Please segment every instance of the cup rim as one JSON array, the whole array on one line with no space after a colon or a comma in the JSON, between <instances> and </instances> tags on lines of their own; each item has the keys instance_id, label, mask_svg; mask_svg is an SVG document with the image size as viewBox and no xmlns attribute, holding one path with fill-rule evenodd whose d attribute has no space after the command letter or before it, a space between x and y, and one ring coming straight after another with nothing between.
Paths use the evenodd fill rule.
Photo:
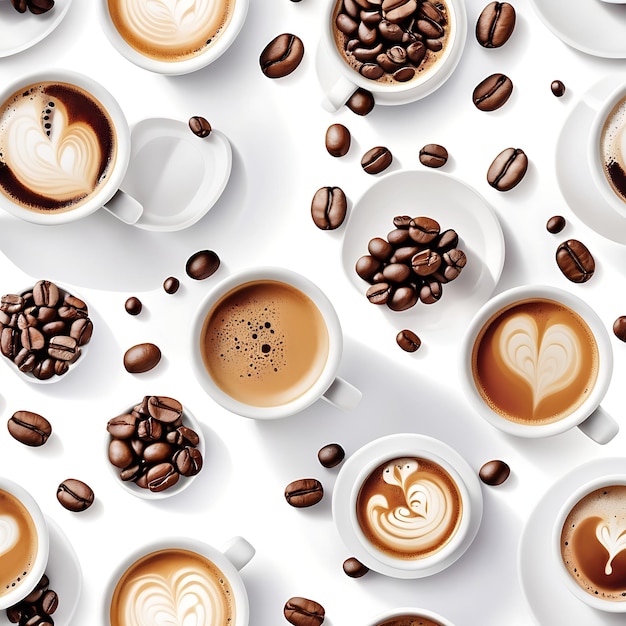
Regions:
<instances>
[{"instance_id":1,"label":"cup rim","mask_svg":"<svg viewBox=\"0 0 626 626\"><path fill-rule=\"evenodd\" d=\"M27 596L36 586L45 572L48 561L50 540L48 526L42 511L35 499L23 486L5 477L0 477L0 489L9 493L17 498L26 508L34 522L37 534L38 544L37 555L28 578L12 591L0 597L0 611L14 605Z\"/></svg>"},{"instance_id":2,"label":"cup rim","mask_svg":"<svg viewBox=\"0 0 626 626\"><path fill-rule=\"evenodd\" d=\"M114 96L99 82L80 72L63 68L50 68L24 74L0 89L0 105L6 102L7 98L26 86L42 82L64 82L78 86L87 91L109 114L116 137L116 159L106 180L90 198L75 208L63 212L41 213L24 208L14 203L4 194L0 192L0 207L16 217L37 224L56 225L75 221L91 214L108 202L121 186L130 160L130 128L124 113Z\"/></svg>"},{"instance_id":3,"label":"cup rim","mask_svg":"<svg viewBox=\"0 0 626 626\"><path fill-rule=\"evenodd\" d=\"M460 344L459 377L467 399L474 410L489 423L504 432L521 437L530 438L548 437L562 433L582 423L599 406L609 387L613 368L613 353L608 333L597 313L580 297L559 287L540 284L530 284L511 288L493 297L479 309L470 322L465 331ZM597 379L589 396L573 411L567 416L555 422L533 425L514 422L503 417L487 406L476 387L472 371L472 353L476 337L487 321L501 309L512 306L519 302L532 299L550 300L566 306L582 317L593 333L598 350L599 362Z\"/></svg>"},{"instance_id":4,"label":"cup rim","mask_svg":"<svg viewBox=\"0 0 626 626\"><path fill-rule=\"evenodd\" d=\"M575 597L593 608L610 613L626 613L626 601L613 601L600 598L590 594L580 587L572 577L563 562L560 546L560 539L564 523L569 513L576 504L584 497L597 489L615 485L626 486L626 474L612 473L596 477L584 483L571 493L567 497L562 503L558 511L552 531L552 552L557 564L560 576L565 586Z\"/></svg>"},{"instance_id":5,"label":"cup rim","mask_svg":"<svg viewBox=\"0 0 626 626\"><path fill-rule=\"evenodd\" d=\"M419 608L411 606L402 606L396 608L385 610L375 615L366 622L364 626L376 626L382 621L394 617L399 617L405 615L427 618L441 623L442 626L454 626L452 622L438 613L428 609Z\"/></svg>"},{"instance_id":6,"label":"cup rim","mask_svg":"<svg viewBox=\"0 0 626 626\"><path fill-rule=\"evenodd\" d=\"M214 62L228 50L234 42L242 29L246 19L249 7L249 0L239 0L235 1L230 23L226 29L215 42L198 55L178 61L162 61L145 56L130 45L120 34L112 22L108 8L108 0L98 0L98 10L101 26L110 42L117 51L129 61L146 70L163 75L181 75L190 73L203 68Z\"/></svg>"},{"instance_id":7,"label":"cup rim","mask_svg":"<svg viewBox=\"0 0 626 626\"><path fill-rule=\"evenodd\" d=\"M190 347L192 365L197 378L206 393L216 402L230 411L245 417L265 420L287 417L303 410L321 398L336 377L343 349L343 334L337 313L329 299L319 287L305 276L285 268L265 266L243 270L230 275L217 284L205 296L196 309L191 327ZM199 344L204 321L220 298L238 286L260 280L274 280L291 285L309 297L317 307L324 318L329 338L329 347L326 363L320 375L313 385L300 396L285 404L266 407L258 407L237 400L220 389L212 380L204 365Z\"/></svg>"}]
</instances>

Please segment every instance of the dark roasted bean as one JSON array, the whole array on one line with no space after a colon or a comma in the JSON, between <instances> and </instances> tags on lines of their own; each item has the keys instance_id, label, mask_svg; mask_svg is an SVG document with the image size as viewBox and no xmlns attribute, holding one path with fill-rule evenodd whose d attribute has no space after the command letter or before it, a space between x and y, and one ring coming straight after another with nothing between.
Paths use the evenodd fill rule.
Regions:
<instances>
[{"instance_id":1,"label":"dark roasted bean","mask_svg":"<svg viewBox=\"0 0 626 626\"><path fill-rule=\"evenodd\" d=\"M301 39L297 36L289 33L284 33L276 37L268 43L261 53L259 61L263 74L270 78L282 78L293 72L301 63L304 53L304 46Z\"/></svg>"},{"instance_id":2,"label":"dark roasted bean","mask_svg":"<svg viewBox=\"0 0 626 626\"><path fill-rule=\"evenodd\" d=\"M166 278L163 284L163 288L165 292L169 294L173 294L177 292L180 286L180 280L175 277L171 276Z\"/></svg>"},{"instance_id":3,"label":"dark roasted bean","mask_svg":"<svg viewBox=\"0 0 626 626\"><path fill-rule=\"evenodd\" d=\"M194 116L189 119L188 123L189 127L193 134L201 138L205 138L208 137L212 130L211 125L207 119L201 116Z\"/></svg>"},{"instance_id":4,"label":"dark roasted bean","mask_svg":"<svg viewBox=\"0 0 626 626\"><path fill-rule=\"evenodd\" d=\"M613 322L613 331L616 337L620 340L626 342L626 316L620 316Z\"/></svg>"},{"instance_id":5,"label":"dark roasted bean","mask_svg":"<svg viewBox=\"0 0 626 626\"><path fill-rule=\"evenodd\" d=\"M399 332L396 337L396 341L398 345L402 349L407 352L414 352L418 350L421 345L421 341L417 334L413 331L408 329L404 329Z\"/></svg>"},{"instance_id":6,"label":"dark roasted bean","mask_svg":"<svg viewBox=\"0 0 626 626\"><path fill-rule=\"evenodd\" d=\"M493 460L485 463L479 470L479 478L486 484L492 486L499 485L506 481L510 474L510 467L504 461L498 460Z\"/></svg>"},{"instance_id":7,"label":"dark roasted bean","mask_svg":"<svg viewBox=\"0 0 626 626\"><path fill-rule=\"evenodd\" d=\"M185 269L188 276L195 280L203 280L214 274L220 266L220 260L217 254L212 250L202 250L195 253L187 260Z\"/></svg>"},{"instance_id":8,"label":"dark roasted bean","mask_svg":"<svg viewBox=\"0 0 626 626\"><path fill-rule=\"evenodd\" d=\"M491 186L499 191L508 191L520 183L526 173L528 165L528 160L526 155L522 149L508 148L500 153L494 160L490 166L487 173L487 181Z\"/></svg>"},{"instance_id":9,"label":"dark roasted bean","mask_svg":"<svg viewBox=\"0 0 626 626\"><path fill-rule=\"evenodd\" d=\"M148 489L153 492L160 492L172 487L179 482L180 475L171 463L165 462L154 466L149 469L146 475Z\"/></svg>"},{"instance_id":10,"label":"dark roasted bean","mask_svg":"<svg viewBox=\"0 0 626 626\"><path fill-rule=\"evenodd\" d=\"M363 156L361 160L361 165L364 171L370 174L376 174L380 173L386 169L391 165L393 158L390 150L383 146L377 146L367 151Z\"/></svg>"},{"instance_id":11,"label":"dark roasted bean","mask_svg":"<svg viewBox=\"0 0 626 626\"><path fill-rule=\"evenodd\" d=\"M143 307L141 301L137 297L131 296L125 302L125 309L127 313L134 316L138 315L141 311Z\"/></svg>"},{"instance_id":12,"label":"dark roasted bean","mask_svg":"<svg viewBox=\"0 0 626 626\"><path fill-rule=\"evenodd\" d=\"M566 225L566 221L564 217L559 215L550 217L546 224L546 228L550 233L555 234L560 233L564 229Z\"/></svg>"},{"instance_id":13,"label":"dark roasted bean","mask_svg":"<svg viewBox=\"0 0 626 626\"><path fill-rule=\"evenodd\" d=\"M316 191L313 197L311 205L311 215L314 223L320 230L333 230L342 225L347 213L347 199L343 190L339 187L322 187Z\"/></svg>"},{"instance_id":14,"label":"dark roasted bean","mask_svg":"<svg viewBox=\"0 0 626 626\"><path fill-rule=\"evenodd\" d=\"M561 97L565 94L566 88L563 82L559 80L556 80L551 82L551 90L553 94L557 97Z\"/></svg>"},{"instance_id":15,"label":"dark roasted bean","mask_svg":"<svg viewBox=\"0 0 626 626\"><path fill-rule=\"evenodd\" d=\"M329 154L335 157L341 157L346 155L349 150L351 143L351 134L347 127L342 124L336 123L330 125L326 131L325 140L325 145Z\"/></svg>"},{"instance_id":16,"label":"dark roasted bean","mask_svg":"<svg viewBox=\"0 0 626 626\"><path fill-rule=\"evenodd\" d=\"M291 506L299 508L310 507L320 502L324 494L323 486L319 480L311 478L306 478L294 481L288 484L285 488L284 495L286 500Z\"/></svg>"},{"instance_id":17,"label":"dark roasted bean","mask_svg":"<svg viewBox=\"0 0 626 626\"><path fill-rule=\"evenodd\" d=\"M587 247L579 241L574 239L570 239L560 244L557 249L556 254L556 261L559 268L565 277L569 280L576 283L583 283L588 281L593 275L595 271L595 262L593 257Z\"/></svg>"},{"instance_id":18,"label":"dark roasted bean","mask_svg":"<svg viewBox=\"0 0 626 626\"><path fill-rule=\"evenodd\" d=\"M74 512L84 511L92 505L94 500L94 492L87 484L79 480L70 478L62 482L57 489L57 498L64 508Z\"/></svg>"},{"instance_id":19,"label":"dark roasted bean","mask_svg":"<svg viewBox=\"0 0 626 626\"><path fill-rule=\"evenodd\" d=\"M475 88L472 95L472 99L475 106L482 111L493 111L498 109L506 103L512 94L513 88L513 84L510 78L500 72L489 76L480 82Z\"/></svg>"},{"instance_id":20,"label":"dark roasted bean","mask_svg":"<svg viewBox=\"0 0 626 626\"><path fill-rule=\"evenodd\" d=\"M336 443L332 443L326 445L319 449L317 457L318 456L319 463L326 468L333 468L340 464L345 459L345 451L341 445Z\"/></svg>"},{"instance_id":21,"label":"dark roasted bean","mask_svg":"<svg viewBox=\"0 0 626 626\"><path fill-rule=\"evenodd\" d=\"M387 301L387 305L391 310L398 311L406 310L415 305L418 299L418 295L416 289L412 286L402 286L395 289L391 295L391 298Z\"/></svg>"},{"instance_id":22,"label":"dark roasted bean","mask_svg":"<svg viewBox=\"0 0 626 626\"><path fill-rule=\"evenodd\" d=\"M346 106L357 115L364 116L368 115L373 109L375 105L374 97L372 93L362 88L358 88L350 97L346 102Z\"/></svg>"},{"instance_id":23,"label":"dark roasted bean","mask_svg":"<svg viewBox=\"0 0 626 626\"><path fill-rule=\"evenodd\" d=\"M296 626L319 626L324 622L325 616L325 610L322 605L315 601L301 597L292 597L285 603L284 610L284 615L287 621Z\"/></svg>"},{"instance_id":24,"label":"dark roasted bean","mask_svg":"<svg viewBox=\"0 0 626 626\"><path fill-rule=\"evenodd\" d=\"M374 276L382 267L382 261L371 255L363 255L357 261L355 267L356 272L364 281L370 282Z\"/></svg>"},{"instance_id":25,"label":"dark roasted bean","mask_svg":"<svg viewBox=\"0 0 626 626\"><path fill-rule=\"evenodd\" d=\"M391 288L388 283L380 282L382 283L377 283L369 287L366 292L366 296L369 301L374 304L386 304L390 296L391 292Z\"/></svg>"},{"instance_id":26,"label":"dark roasted bean","mask_svg":"<svg viewBox=\"0 0 626 626\"><path fill-rule=\"evenodd\" d=\"M8 421L7 425L9 432L14 439L28 446L37 447L46 443L52 432L52 428L50 422L44 417L34 412L21 410L15 412Z\"/></svg>"},{"instance_id":27,"label":"dark roasted bean","mask_svg":"<svg viewBox=\"0 0 626 626\"><path fill-rule=\"evenodd\" d=\"M369 568L362 563L354 557L350 557L344 561L342 566L344 573L348 576L352 578L359 578L363 576L368 572L369 572Z\"/></svg>"},{"instance_id":28,"label":"dark roasted bean","mask_svg":"<svg viewBox=\"0 0 626 626\"><path fill-rule=\"evenodd\" d=\"M485 6L478 18L475 32L476 38L479 44L486 48L496 48L505 44L513 33L516 21L516 13L514 7L510 4L506 2L496 2L494 1Z\"/></svg>"},{"instance_id":29,"label":"dark roasted bean","mask_svg":"<svg viewBox=\"0 0 626 626\"><path fill-rule=\"evenodd\" d=\"M448 152L445 147L434 143L423 146L420 150L419 155L419 159L422 164L428 167L435 168L439 168L446 164L448 157Z\"/></svg>"},{"instance_id":30,"label":"dark roasted bean","mask_svg":"<svg viewBox=\"0 0 626 626\"><path fill-rule=\"evenodd\" d=\"M148 402L148 410L150 415L161 422L168 424L172 424L176 422L181 418L183 410L182 404L177 400L173 398L162 396L150 396Z\"/></svg>"},{"instance_id":31,"label":"dark roasted bean","mask_svg":"<svg viewBox=\"0 0 626 626\"><path fill-rule=\"evenodd\" d=\"M440 234L440 224L435 220L428 217L420 216L412 219L409 225L409 232L411 239L420 244L428 244Z\"/></svg>"},{"instance_id":32,"label":"dark roasted bean","mask_svg":"<svg viewBox=\"0 0 626 626\"><path fill-rule=\"evenodd\" d=\"M125 353L123 359L123 363L126 370L130 373L144 373L154 368L161 361L161 351L154 343L142 343L131 347Z\"/></svg>"}]
</instances>

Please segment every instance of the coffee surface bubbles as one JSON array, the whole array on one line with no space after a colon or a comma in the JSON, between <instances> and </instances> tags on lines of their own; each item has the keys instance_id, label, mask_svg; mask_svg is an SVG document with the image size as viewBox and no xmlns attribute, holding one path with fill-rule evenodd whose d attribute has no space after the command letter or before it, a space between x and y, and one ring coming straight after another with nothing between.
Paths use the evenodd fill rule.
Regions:
<instances>
[{"instance_id":1,"label":"coffee surface bubbles","mask_svg":"<svg viewBox=\"0 0 626 626\"><path fill-rule=\"evenodd\" d=\"M416 615L407 615L398 616L392 617L376 624L376 626L442 626L440 622L427 617L424 617Z\"/></svg>"}]
</instances>

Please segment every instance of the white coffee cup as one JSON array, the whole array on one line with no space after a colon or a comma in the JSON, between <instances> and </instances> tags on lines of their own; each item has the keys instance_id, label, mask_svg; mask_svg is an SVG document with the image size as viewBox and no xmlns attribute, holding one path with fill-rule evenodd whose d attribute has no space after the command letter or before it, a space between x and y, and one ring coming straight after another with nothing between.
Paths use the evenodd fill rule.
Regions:
<instances>
[{"instance_id":1,"label":"white coffee cup","mask_svg":"<svg viewBox=\"0 0 626 626\"><path fill-rule=\"evenodd\" d=\"M336 46L333 33L333 13L337 0L326 0L327 5L324 13L320 45L327 59L328 67L324 69L320 78L325 92L324 107L332 111L342 107L357 88L362 88L372 93L377 104L390 105L404 104L424 98L440 87L452 74L459 62L464 48L467 35L467 18L464 0L446 0L448 11L448 22L446 27L450 29L449 40L441 56L434 66L412 80L403 83L387 84L374 80L367 79L349 65L341 55Z\"/></svg>"},{"instance_id":2,"label":"white coffee cup","mask_svg":"<svg viewBox=\"0 0 626 626\"><path fill-rule=\"evenodd\" d=\"M130 155L130 129L124 114L116 100L101 84L87 76L74 71L63 69L51 69L38 71L22 77L2 86L0 90L0 103L6 102L11 95L28 86L50 82L68 83L84 90L96 99L108 113L113 127L117 149L115 163L109 166L106 180L100 183L97 188L87 200L70 209L60 212L41 212L29 209L16 203L7 195L0 193L0 207L15 216L33 223L49 225L61 224L77 220L87 216L99 209L104 208L123 221L130 224L135 223L141 215L143 208L136 200L124 192L120 188L128 167Z\"/></svg>"},{"instance_id":3,"label":"white coffee cup","mask_svg":"<svg viewBox=\"0 0 626 626\"><path fill-rule=\"evenodd\" d=\"M559 574L559 581L580 601L595 609L611 613L626 613L626 601L618 600L612 600L592 591L587 591L575 581L573 576L566 566L562 553L562 532L566 521L573 508L586 496L598 490L613 486L623 486L626 490L626 475L622 474L598 476L581 486L566 498L559 510L552 532L552 556L556 563ZM601 544L599 550L603 557L609 559L609 548ZM616 527L617 536L611 538L616 541L620 540L618 534L626 532L626 527ZM611 533L608 531L611 523L610 519L605 521L604 529L610 538ZM615 544L619 554L625 548L619 549L619 545ZM620 498L621 510L624 510L624 504ZM590 548L589 543L585 542L586 551ZM600 537L596 536L599 542Z\"/></svg>"},{"instance_id":4,"label":"white coffee cup","mask_svg":"<svg viewBox=\"0 0 626 626\"><path fill-rule=\"evenodd\" d=\"M444 626L454 626L454 624L440 615L432 611L424 609L411 607L399 607L379 613L373 619L365 621L364 626L376 626L394 618L409 616L416 619L423 618Z\"/></svg>"},{"instance_id":5,"label":"white coffee cup","mask_svg":"<svg viewBox=\"0 0 626 626\"><path fill-rule=\"evenodd\" d=\"M191 359L193 368L198 379L205 391L219 404L234 413L256 419L269 419L286 417L300 412L321 398L336 406L345 409L353 409L361 399L360 391L337 375L342 355L343 345L343 336L341 326L333 305L321 289L305 277L293 271L277 267L261 267L242 271L223 280L210 291L200 304L194 316L191 331ZM240 400L225 392L212 378L204 364L201 348L201 339L205 320L210 314L216 304L225 296L242 285L258 281L275 281L289 285L309 298L322 316L328 335L328 352L325 364L316 380L299 396L284 403L271 406L257 406Z\"/></svg>"},{"instance_id":6,"label":"white coffee cup","mask_svg":"<svg viewBox=\"0 0 626 626\"><path fill-rule=\"evenodd\" d=\"M594 441L603 444L611 440L619 430L618 423L599 406L610 384L613 368L613 355L609 335L602 321L592 308L578 296L559 288L546 285L528 285L510 289L495 296L481 308L470 322L461 341L459 362L460 368L459 375L462 390L471 407L487 422L505 432L516 436L530 438L547 437L562 433L576 426ZM598 365L595 383L588 395L579 405L561 419L545 423L523 423L506 418L489 406L479 390L473 374L473 356L476 340L484 326L499 312L527 300L543 300L552 301L565 306L581 317L591 331L597 347ZM534 357L536 362L540 357L539 347Z\"/></svg>"},{"instance_id":7,"label":"white coffee cup","mask_svg":"<svg viewBox=\"0 0 626 626\"><path fill-rule=\"evenodd\" d=\"M249 619L249 603L246 589L240 573L241 569L251 560L255 553L254 547L243 537L235 536L219 549L197 539L188 537L175 537L159 539L142 546L125 556L110 576L105 590L102 611L103 624L110 625L110 617L111 605L117 584L128 569L141 558L156 552L166 550L182 550L194 553L211 561L224 575L232 592L232 600L235 607L235 618L231 626L247 626ZM170 597L176 597L175 593Z\"/></svg>"},{"instance_id":8,"label":"white coffee cup","mask_svg":"<svg viewBox=\"0 0 626 626\"><path fill-rule=\"evenodd\" d=\"M15 482L0 476L0 492L6 492L18 500L24 507L32 519L37 537L37 546L35 558L26 577L12 589L5 593L0 593L0 611L16 604L32 592L45 572L49 553L49 532L44 516L36 501L25 489ZM3 509L3 503L0 497L0 526L5 532L0 532L0 536L7 542L7 546L0 546L0 552L4 553L9 550L10 537L15 537L18 542L24 540L12 533L16 532L15 524ZM0 554L0 564L3 559Z\"/></svg>"},{"instance_id":9,"label":"white coffee cup","mask_svg":"<svg viewBox=\"0 0 626 626\"><path fill-rule=\"evenodd\" d=\"M249 0L234 0L231 17L227 26L217 39L195 56L174 61L166 61L152 58L141 52L128 43L116 28L110 14L107 0L97 0L97 6L101 25L107 37L119 53L138 66L150 71L165 75L179 75L191 73L210 64L219 58L234 42L242 28L248 12ZM159 17L170 14L172 2L156 1L158 2L143 3L145 10L149 12L155 8L161 8ZM190 19L190 11L194 10L194 2L186 2L184 14L186 20ZM157 16L152 15L152 20L156 21ZM182 0L175 0L175 4ZM159 3L164 6L159 7Z\"/></svg>"},{"instance_id":10,"label":"white coffee cup","mask_svg":"<svg viewBox=\"0 0 626 626\"><path fill-rule=\"evenodd\" d=\"M426 577L442 571L458 560L467 550L476 536L482 518L483 504L481 487L476 474L460 454L442 441L427 436L410 433L398 433L377 439L363 446L347 459L339 472L333 493L332 508L334 522L341 537L351 554L370 569L392 577L410 579ZM378 467L400 460L408 460L422 459L442 468L455 485L460 500L459 517L455 529L438 549L418 557L409 558L393 555L374 545L366 535L360 524L357 513L357 503L363 484ZM415 474L415 466L408 469L406 475L400 471L401 480L413 477L406 483L397 484L404 492L413 494L410 504L403 505L402 510L388 510L389 515L395 518L413 518L426 517L418 505L427 503L428 477ZM413 537L414 531L406 526L404 538ZM439 493L436 489L431 489L429 493ZM435 514L432 506L429 514Z\"/></svg>"}]
</instances>

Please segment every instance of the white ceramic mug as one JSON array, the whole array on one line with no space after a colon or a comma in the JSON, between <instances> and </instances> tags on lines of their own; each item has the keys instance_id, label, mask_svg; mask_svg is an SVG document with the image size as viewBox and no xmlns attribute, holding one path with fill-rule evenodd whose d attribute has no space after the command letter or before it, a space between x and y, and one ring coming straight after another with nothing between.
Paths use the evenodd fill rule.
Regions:
<instances>
[{"instance_id":1,"label":"white ceramic mug","mask_svg":"<svg viewBox=\"0 0 626 626\"><path fill-rule=\"evenodd\" d=\"M476 535L482 519L483 504L481 487L476 474L460 454L442 441L427 436L410 433L398 433L377 439L365 445L347 459L339 472L333 493L332 508L334 522L341 537L351 554L370 569L392 577L409 579L426 577L442 571L458 560L470 546ZM455 529L438 549L418 557L409 558L384 551L372 543L362 529L357 513L357 501L364 483L376 469L388 463L394 465L397 460L411 461L422 459L443 469L455 486L460 503ZM421 536L420 524L420 520L430 529L439 527L428 516L443 516L440 507L434 506L439 489L434 487L427 471L422 472L418 462L405 470L401 468L392 477L397 496L407 501L396 509L383 500L379 500L379 513L392 524L400 523L403 528L402 535L407 541Z\"/></svg>"},{"instance_id":2,"label":"white ceramic mug","mask_svg":"<svg viewBox=\"0 0 626 626\"><path fill-rule=\"evenodd\" d=\"M329 110L337 110L342 107L357 88L362 88L372 93L377 104L392 105L409 103L425 97L440 87L451 75L459 62L464 48L467 35L467 18L464 0L446 0L448 11L448 20L447 27L451 30L446 48L437 62L422 75L403 83L388 84L365 78L348 64L337 49L333 33L333 14L337 0L326 0L326 8L324 12L320 44L323 52L327 58L328 66L320 77L325 92L324 107Z\"/></svg>"},{"instance_id":3,"label":"white ceramic mug","mask_svg":"<svg viewBox=\"0 0 626 626\"><path fill-rule=\"evenodd\" d=\"M594 441L603 444L611 440L619 430L618 423L599 406L610 384L613 368L613 355L609 335L602 321L592 308L578 296L559 288L546 285L527 285L510 289L492 298L479 310L469 324L461 343L459 360L460 368L459 374L461 387L471 407L487 422L507 433L520 437L535 438L555 435L577 427ZM598 362L595 383L585 398L574 408L556 421L536 423L514 421L505 417L491 407L481 393L473 373L474 350L477 338L486 324L502 311L528 300L544 300L563 305L582 318L592 333L597 348ZM523 365L517 364L517 374L527 377L538 368L545 347L542 340L541 346L528 345L524 348L530 355L527 365L533 369L531 373L522 373ZM559 384L561 379L569 370L569 362L565 359L557 369L553 370L551 384ZM530 341L530 331L517 341Z\"/></svg>"},{"instance_id":4,"label":"white ceramic mug","mask_svg":"<svg viewBox=\"0 0 626 626\"><path fill-rule=\"evenodd\" d=\"M303 410L321 398L338 407L348 410L354 408L361 399L361 392L349 383L337 375L343 351L343 335L340 323L333 305L321 289L301 274L280 267L261 267L243 271L226 278L213 288L202 301L196 311L192 322L190 344L192 365L197 378L206 392L219 404L234 413L256 419L273 419L293 415ZM216 305L223 297L244 285L259 281L275 281L293 287L310 299L321 315L328 335L328 353L320 374L304 392L290 401L270 406L260 406L244 402L228 394L216 383L208 372L202 356L201 341L204 323Z\"/></svg>"},{"instance_id":5,"label":"white ceramic mug","mask_svg":"<svg viewBox=\"0 0 626 626\"><path fill-rule=\"evenodd\" d=\"M26 576L12 589L4 593L0 593L0 611L16 604L32 592L45 572L48 560L49 550L49 537L48 528L43 514L34 498L22 487L11 480L0 477L0 539L6 545L0 545L0 566L2 562L2 554L8 554L12 547L25 540L20 536L17 526L9 509L5 507L2 492L9 493L9 498L13 497L26 509L26 513L32 520L37 542L35 557Z\"/></svg>"},{"instance_id":6,"label":"white ceramic mug","mask_svg":"<svg viewBox=\"0 0 626 626\"><path fill-rule=\"evenodd\" d=\"M388 610L378 614L372 619L365 622L364 626L379 626L393 620L393 618L408 617L415 618L416 621L420 618L428 620L428 624L433 622L441 626L454 626L454 624L440 615L432 611L424 609L411 607L400 607L394 609ZM416 625L419 622L415 621Z\"/></svg>"}]
</instances>

